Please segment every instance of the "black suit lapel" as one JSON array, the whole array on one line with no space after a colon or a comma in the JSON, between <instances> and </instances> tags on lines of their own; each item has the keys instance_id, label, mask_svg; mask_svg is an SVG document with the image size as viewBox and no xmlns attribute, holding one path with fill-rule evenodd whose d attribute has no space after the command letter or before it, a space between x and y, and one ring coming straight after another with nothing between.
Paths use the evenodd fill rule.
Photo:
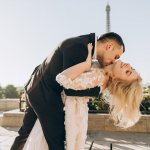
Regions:
<instances>
[{"instance_id":1,"label":"black suit lapel","mask_svg":"<svg viewBox=\"0 0 150 150\"><path fill-rule=\"evenodd\" d=\"M96 34L94 33L90 33L89 35L90 43L92 43L93 47L92 52L92 56L93 56L95 48L95 38Z\"/></svg>"}]
</instances>

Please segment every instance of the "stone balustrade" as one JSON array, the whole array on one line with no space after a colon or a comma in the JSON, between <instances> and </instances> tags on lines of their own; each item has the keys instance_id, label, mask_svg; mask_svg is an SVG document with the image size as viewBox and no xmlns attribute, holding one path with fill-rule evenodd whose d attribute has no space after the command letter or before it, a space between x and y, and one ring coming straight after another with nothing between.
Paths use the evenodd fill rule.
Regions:
<instances>
[{"instance_id":1,"label":"stone balustrade","mask_svg":"<svg viewBox=\"0 0 150 150\"><path fill-rule=\"evenodd\" d=\"M103 131L112 131L129 132L137 132L146 133L150 133L150 115L142 115L141 119L139 120L137 124L130 128L126 129L121 129L113 125L112 121L110 120L109 119L109 114L91 114L90 112L89 116L88 127L88 132L91 133L95 133ZM18 108L17 110L9 111L3 113L3 118L2 116L0 123L1 121L1 126L18 127L20 127L22 123L24 115L24 113L23 112L19 112Z\"/></svg>"},{"instance_id":2,"label":"stone balustrade","mask_svg":"<svg viewBox=\"0 0 150 150\"><path fill-rule=\"evenodd\" d=\"M91 131L91 133L103 131L114 131L131 132L137 132L146 133L150 133L150 115L142 115L139 121L134 126L127 129L122 129L113 125L113 123L109 118L109 114L89 114L88 130L89 134Z\"/></svg>"},{"instance_id":3,"label":"stone balustrade","mask_svg":"<svg viewBox=\"0 0 150 150\"><path fill-rule=\"evenodd\" d=\"M15 109L18 109L19 107L19 99L0 99L0 111L7 111Z\"/></svg>"},{"instance_id":4,"label":"stone balustrade","mask_svg":"<svg viewBox=\"0 0 150 150\"><path fill-rule=\"evenodd\" d=\"M137 124L130 128L126 129L121 129L113 125L112 121L109 118L109 114L91 113L89 113L88 130L89 134L91 131L91 133L103 131L114 131L131 132L137 132L150 133L150 115L142 115L141 119L139 120ZM24 113L19 111L19 99L0 99L0 126L18 127L20 127L22 123L24 115ZM12 111L9 111L10 110Z\"/></svg>"}]
</instances>

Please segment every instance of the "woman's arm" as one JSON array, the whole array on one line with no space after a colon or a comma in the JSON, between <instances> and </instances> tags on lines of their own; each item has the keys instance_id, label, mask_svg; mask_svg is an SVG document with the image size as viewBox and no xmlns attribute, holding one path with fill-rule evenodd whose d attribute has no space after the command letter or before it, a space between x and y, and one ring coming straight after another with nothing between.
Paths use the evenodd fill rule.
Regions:
<instances>
[{"instance_id":1,"label":"woman's arm","mask_svg":"<svg viewBox=\"0 0 150 150\"><path fill-rule=\"evenodd\" d=\"M102 69L98 68L93 68L89 71L88 71L91 67L91 60L92 44L88 44L88 55L86 61L73 66L67 69L60 73L56 76L56 81L66 89L80 90L84 90L90 88L96 87L97 86L99 87L103 85L104 79L104 75ZM85 72L86 71L88 72Z\"/></svg>"},{"instance_id":2,"label":"woman's arm","mask_svg":"<svg viewBox=\"0 0 150 150\"><path fill-rule=\"evenodd\" d=\"M76 78L82 73L89 70L91 67L92 53L92 49L93 47L91 43L89 43L88 46L88 55L86 61L73 66L67 69L62 72L62 75L65 75L66 77L71 79L72 80Z\"/></svg>"}]
</instances>

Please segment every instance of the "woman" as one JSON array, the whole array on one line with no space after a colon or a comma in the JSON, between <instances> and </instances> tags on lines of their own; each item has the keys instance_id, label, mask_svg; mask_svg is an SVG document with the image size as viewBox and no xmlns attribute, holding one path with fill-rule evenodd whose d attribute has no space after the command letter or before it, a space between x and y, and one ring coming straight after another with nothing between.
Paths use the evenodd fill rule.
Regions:
<instances>
[{"instance_id":1,"label":"woman","mask_svg":"<svg viewBox=\"0 0 150 150\"><path fill-rule=\"evenodd\" d=\"M88 55L86 61L71 67L67 69L61 73L57 75L56 80L59 84L61 84L64 88L78 90L83 90L88 88L92 88L98 85L104 91L106 88L110 93L112 98L108 102L110 106L110 113L111 117L114 121L115 125L123 128L127 128L134 125L138 121L140 117L140 113L139 108L142 98L142 94L141 77L137 73L130 65L119 60L112 64L101 69L97 66L93 66L91 63L92 48L92 44L88 44ZM67 95L63 94L63 98L65 105L65 118L66 140L66 150L83 150L85 146L86 137L87 131L88 125L87 127L88 121L88 110L87 103L90 97L65 96ZM49 150L43 134L41 126L39 121L37 120L33 129L24 147L24 150L32 150L36 149L36 150L40 149Z\"/></svg>"}]
</instances>

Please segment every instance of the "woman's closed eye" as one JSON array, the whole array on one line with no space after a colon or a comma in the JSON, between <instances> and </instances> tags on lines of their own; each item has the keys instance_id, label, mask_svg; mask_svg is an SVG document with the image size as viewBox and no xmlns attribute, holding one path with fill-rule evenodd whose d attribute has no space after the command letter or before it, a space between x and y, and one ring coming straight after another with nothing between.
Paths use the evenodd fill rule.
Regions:
<instances>
[{"instance_id":1,"label":"woman's closed eye","mask_svg":"<svg viewBox=\"0 0 150 150\"><path fill-rule=\"evenodd\" d=\"M126 73L127 75L131 75L133 73L129 70L127 70Z\"/></svg>"}]
</instances>

